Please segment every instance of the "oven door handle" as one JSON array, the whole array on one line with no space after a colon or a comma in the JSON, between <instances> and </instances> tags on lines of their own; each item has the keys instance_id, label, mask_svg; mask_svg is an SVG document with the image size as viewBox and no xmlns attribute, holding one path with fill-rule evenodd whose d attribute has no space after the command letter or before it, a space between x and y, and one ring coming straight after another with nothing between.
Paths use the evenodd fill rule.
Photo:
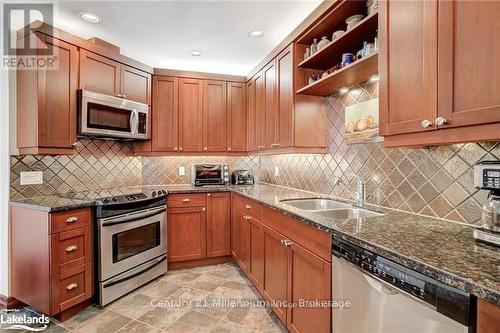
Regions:
<instances>
[{"instance_id":1,"label":"oven door handle","mask_svg":"<svg viewBox=\"0 0 500 333\"><path fill-rule=\"evenodd\" d=\"M103 285L103 288L107 288L112 286L123 282L133 278L142 274L150 270L167 259L167 255L165 255L161 257L156 259L152 262L148 264L145 268L138 271L133 270L127 274L122 274L115 279L112 279L107 282Z\"/></svg>"},{"instance_id":2,"label":"oven door handle","mask_svg":"<svg viewBox=\"0 0 500 333\"><path fill-rule=\"evenodd\" d=\"M142 219L151 217L166 212L166 208L161 208L153 211L148 211L140 213L112 219L107 220L101 224L103 227L130 222L138 219Z\"/></svg>"}]
</instances>

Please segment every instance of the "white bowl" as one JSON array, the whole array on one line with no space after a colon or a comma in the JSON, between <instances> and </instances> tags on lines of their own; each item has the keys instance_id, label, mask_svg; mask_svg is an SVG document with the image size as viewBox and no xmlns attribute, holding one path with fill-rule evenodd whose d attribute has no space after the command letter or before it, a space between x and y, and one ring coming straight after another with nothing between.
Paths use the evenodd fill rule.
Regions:
<instances>
[{"instance_id":1,"label":"white bowl","mask_svg":"<svg viewBox=\"0 0 500 333\"><path fill-rule=\"evenodd\" d=\"M332 35L332 41L342 36L345 32L344 30L339 30L335 31Z\"/></svg>"},{"instance_id":2,"label":"white bowl","mask_svg":"<svg viewBox=\"0 0 500 333\"><path fill-rule=\"evenodd\" d=\"M348 29L353 26L360 22L366 16L362 15L354 15L346 19L345 23L347 24L348 28Z\"/></svg>"}]
</instances>

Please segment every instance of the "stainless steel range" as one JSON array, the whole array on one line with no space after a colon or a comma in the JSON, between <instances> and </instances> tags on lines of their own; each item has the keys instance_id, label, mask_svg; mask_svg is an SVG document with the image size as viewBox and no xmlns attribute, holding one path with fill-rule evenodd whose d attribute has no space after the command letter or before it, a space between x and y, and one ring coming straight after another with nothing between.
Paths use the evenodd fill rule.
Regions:
<instances>
[{"instance_id":1,"label":"stainless steel range","mask_svg":"<svg viewBox=\"0 0 500 333\"><path fill-rule=\"evenodd\" d=\"M122 194L111 196L99 197L110 193L94 192L86 196L96 198L97 244L98 263L97 272L99 299L99 305L103 306L167 272L166 196L167 192L161 189L139 188L127 188L117 191Z\"/></svg>"}]
</instances>

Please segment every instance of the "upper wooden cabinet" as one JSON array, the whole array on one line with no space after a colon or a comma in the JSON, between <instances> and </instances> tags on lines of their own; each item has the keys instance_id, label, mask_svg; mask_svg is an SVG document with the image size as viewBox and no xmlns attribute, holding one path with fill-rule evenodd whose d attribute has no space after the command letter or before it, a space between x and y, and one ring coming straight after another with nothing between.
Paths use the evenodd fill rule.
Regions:
<instances>
[{"instance_id":1,"label":"upper wooden cabinet","mask_svg":"<svg viewBox=\"0 0 500 333\"><path fill-rule=\"evenodd\" d=\"M204 125L203 108L204 101L203 88L203 80L196 79L180 78L179 81L179 151L192 152L202 152L203 150Z\"/></svg>"},{"instance_id":2,"label":"upper wooden cabinet","mask_svg":"<svg viewBox=\"0 0 500 333\"><path fill-rule=\"evenodd\" d=\"M56 39L36 32L40 50L47 46L52 47L56 60L54 64L55 68L40 68L36 70L17 69L17 143L20 154L73 154L76 143L76 112L77 108L76 101L76 94L78 83L78 47ZM38 56L43 56L43 50L39 52Z\"/></svg>"},{"instance_id":3,"label":"upper wooden cabinet","mask_svg":"<svg viewBox=\"0 0 500 333\"><path fill-rule=\"evenodd\" d=\"M144 72L102 56L83 49L80 52L80 88L94 91L109 95L115 96L128 99L147 104L151 104L151 74Z\"/></svg>"},{"instance_id":4,"label":"upper wooden cabinet","mask_svg":"<svg viewBox=\"0 0 500 333\"><path fill-rule=\"evenodd\" d=\"M293 65L301 60L294 51L294 45L291 44L275 57L247 82L248 95L247 100L248 115L247 119L248 141L248 151L257 153L322 152L326 151L326 120L325 99L321 97L301 95L295 95L294 88L299 85L297 81Z\"/></svg>"},{"instance_id":5,"label":"upper wooden cabinet","mask_svg":"<svg viewBox=\"0 0 500 333\"><path fill-rule=\"evenodd\" d=\"M500 38L500 24L496 18L500 10L500 3L495 1L399 1L385 0L380 2L379 12L380 50L379 64L380 74L380 129L385 138L385 145L389 147L404 146L417 146L475 141L496 141L500 139L500 96L498 92L500 85L500 50L495 46Z\"/></svg>"},{"instance_id":6,"label":"upper wooden cabinet","mask_svg":"<svg viewBox=\"0 0 500 333\"><path fill-rule=\"evenodd\" d=\"M178 151L178 93L179 80L177 77L155 76L153 80L153 93L152 116L152 149L155 151Z\"/></svg>"},{"instance_id":7,"label":"upper wooden cabinet","mask_svg":"<svg viewBox=\"0 0 500 333\"><path fill-rule=\"evenodd\" d=\"M246 86L244 83L232 82L228 82L227 85L227 151L232 152L245 152L247 148L246 113Z\"/></svg>"},{"instance_id":8,"label":"upper wooden cabinet","mask_svg":"<svg viewBox=\"0 0 500 333\"><path fill-rule=\"evenodd\" d=\"M205 80L203 82L203 96L204 100L203 109L203 151L214 152L222 152L226 151L227 125L227 99L226 101L227 90L225 81Z\"/></svg>"}]
</instances>

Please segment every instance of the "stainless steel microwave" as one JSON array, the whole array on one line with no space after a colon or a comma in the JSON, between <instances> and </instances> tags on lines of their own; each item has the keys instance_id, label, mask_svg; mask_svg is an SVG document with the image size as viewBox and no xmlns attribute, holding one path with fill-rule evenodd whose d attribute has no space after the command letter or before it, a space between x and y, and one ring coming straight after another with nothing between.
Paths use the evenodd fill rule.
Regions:
<instances>
[{"instance_id":1,"label":"stainless steel microwave","mask_svg":"<svg viewBox=\"0 0 500 333\"><path fill-rule=\"evenodd\" d=\"M78 128L79 136L84 136L123 139L150 139L149 129L150 115L148 105L125 99L86 90L78 90L77 94L78 98Z\"/></svg>"}]
</instances>

